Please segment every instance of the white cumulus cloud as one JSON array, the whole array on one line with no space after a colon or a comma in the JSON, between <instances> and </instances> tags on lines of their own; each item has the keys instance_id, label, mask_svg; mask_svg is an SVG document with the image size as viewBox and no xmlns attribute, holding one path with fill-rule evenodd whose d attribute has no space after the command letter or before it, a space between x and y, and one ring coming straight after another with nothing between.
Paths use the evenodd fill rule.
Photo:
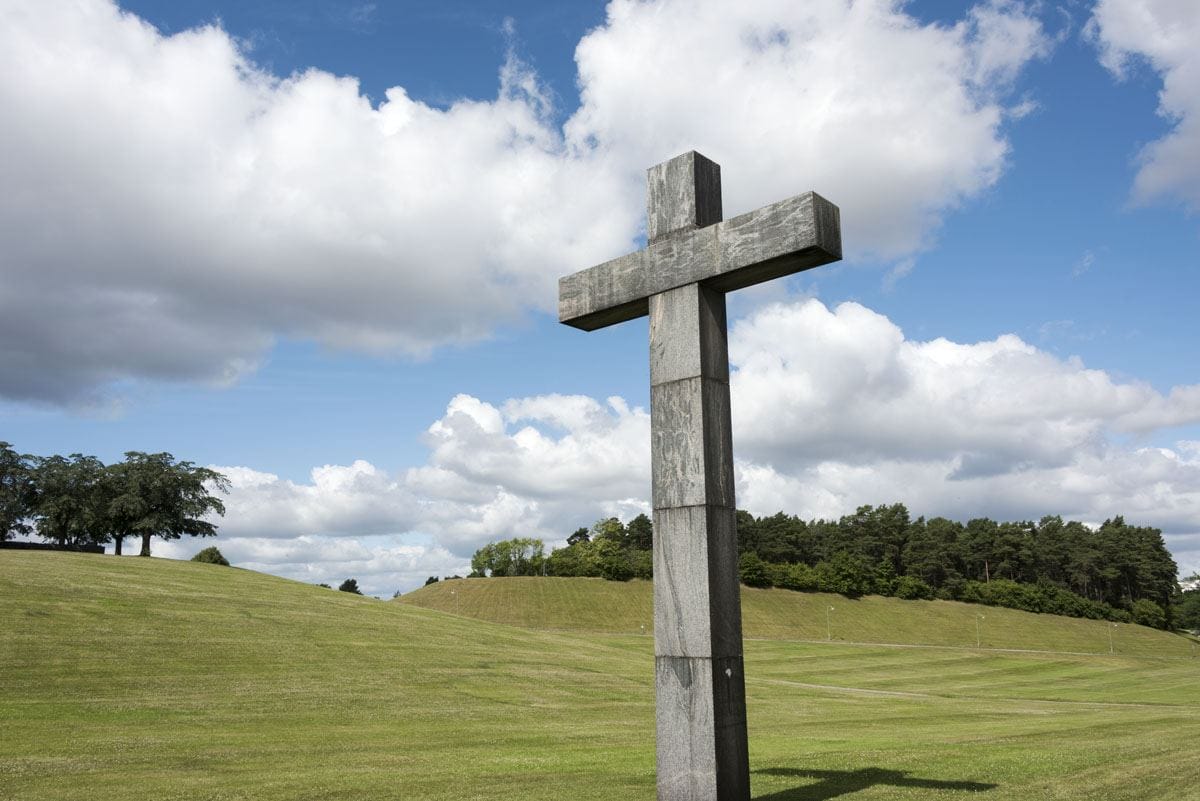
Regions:
<instances>
[{"instance_id":1,"label":"white cumulus cloud","mask_svg":"<svg viewBox=\"0 0 1200 801\"><path fill-rule=\"evenodd\" d=\"M1116 381L1104 371L1087 368L1075 359L1062 360L1010 334L990 341L966 344L946 340L910 341L889 319L854 302L830 309L815 299L798 303L769 305L734 325L729 354L737 369L732 382L734 425L741 453L782 465L802 465L829 459L847 462L954 455L961 460L959 475L1060 463L1080 452L1101 449L1112 433L1137 433L1200 422L1200 385L1177 387L1165 396L1146 384Z\"/></svg>"},{"instance_id":2,"label":"white cumulus cloud","mask_svg":"<svg viewBox=\"0 0 1200 801\"><path fill-rule=\"evenodd\" d=\"M402 484L365 461L359 460L348 466L327 465L311 469L310 483L298 483L244 467L218 467L230 479L231 489L224 520L220 522L222 533L234 536L251 536L259 538L290 538L314 535L377 535L401 533L410 529L417 516L417 502Z\"/></svg>"},{"instance_id":3,"label":"white cumulus cloud","mask_svg":"<svg viewBox=\"0 0 1200 801\"><path fill-rule=\"evenodd\" d=\"M453 397L443 416L429 427L426 440L432 449L427 463L391 476L361 459L348 466L328 465L312 469L309 482L295 482L245 467L216 467L232 481L224 519L218 519L222 536L255 540L346 537L404 537L431 540L462 558L487 541L518 536L539 536L557 542L579 526L613 514L626 518L650 509L644 499L649 482L649 415L613 397L605 405L586 397L553 395L511 400L501 409L469 395Z\"/></svg>"},{"instance_id":4,"label":"white cumulus cloud","mask_svg":"<svg viewBox=\"0 0 1200 801\"><path fill-rule=\"evenodd\" d=\"M1007 92L1024 64L1049 52L1051 44L1037 19L1020 2L985 2L967 9L964 20L953 27L918 23L898 0L809 0L764 0L742 3L684 0L613 0L605 24L586 36L577 48L582 106L565 127L569 139L581 147L594 142L635 169L694 148L721 164L727 216L812 188L840 205L848 249L896 258L922 247L948 211L994 184L1004 168L1009 148L1002 129Z\"/></svg>"},{"instance_id":5,"label":"white cumulus cloud","mask_svg":"<svg viewBox=\"0 0 1200 801\"><path fill-rule=\"evenodd\" d=\"M760 515L782 510L806 517L837 518L863 504L905 502L915 514L1018 520L1056 514L1094 524L1116 515L1162 528L1185 573L1200 569L1200 444L1185 439L1168 448L1150 446L1141 438L1200 422L1200 386L1182 386L1165 393L1047 353L1012 335L975 343L909 340L888 318L852 302L831 309L816 300L766 306L735 325L730 337L738 505ZM429 460L392 478L366 463L315 469L309 483L296 483L244 468L222 468L234 482L221 534L254 544L254 564L268 566L276 559L285 575L299 575L300 565L318 564L346 538L352 555L365 546L379 551L382 559L414 559L413 575L465 559L487 541L518 536L538 536L553 546L577 527L614 514L626 520L649 509L649 416L615 397L603 402L583 396L545 395L496 403L458 394L428 430ZM385 537L384 544L366 545L370 537Z\"/></svg>"},{"instance_id":6,"label":"white cumulus cloud","mask_svg":"<svg viewBox=\"0 0 1200 801\"><path fill-rule=\"evenodd\" d=\"M382 353L424 356L443 344L476 341L533 309L553 309L556 277L632 249L641 226L644 168L693 147L726 164L727 210L734 212L815 187L842 206L850 249L899 259L924 245L947 212L993 185L1006 165L1005 99L1022 66L1050 47L1038 21L1020 2L990 0L968 9L957 26L922 24L906 13L901 0L724 3L713 0L610 3L607 20L577 46L581 106L562 128L538 77L513 56L500 66L497 96L434 108L394 86L377 105L363 96L355 79L314 69L279 77L260 67L229 33L214 25L166 36L109 0L10 0L0 7L0 151L0 397L54 403L99 403L129 380L196 380L225 384L252 370L281 336Z\"/></svg>"},{"instance_id":7,"label":"white cumulus cloud","mask_svg":"<svg viewBox=\"0 0 1200 801\"><path fill-rule=\"evenodd\" d=\"M515 60L503 66L498 97L433 109L394 87L373 107L354 80L311 69L282 79L258 69L225 31L212 26L167 36L104 0L61 3L15 0L0 8L0 100L7 121L0 129L0 253L5 281L0 292L0 392L8 397L66 400L128 377L231 379L254 365L276 336L310 338L335 346L421 355L440 344L478 339L533 306L548 306L556 274L602 259L628 242L636 226L624 204L620 176L565 154L536 79Z\"/></svg>"},{"instance_id":8,"label":"white cumulus cloud","mask_svg":"<svg viewBox=\"0 0 1200 801\"><path fill-rule=\"evenodd\" d=\"M1099 47L1101 63L1119 78L1125 78L1139 61L1146 63L1161 76L1163 83L1159 96L1159 114L1171 124L1171 132L1143 147L1138 156L1139 169L1134 186L1134 199L1144 202L1160 196L1175 196L1194 210L1200 210L1200 4L1191 0L1098 0L1086 30Z\"/></svg>"}]
</instances>

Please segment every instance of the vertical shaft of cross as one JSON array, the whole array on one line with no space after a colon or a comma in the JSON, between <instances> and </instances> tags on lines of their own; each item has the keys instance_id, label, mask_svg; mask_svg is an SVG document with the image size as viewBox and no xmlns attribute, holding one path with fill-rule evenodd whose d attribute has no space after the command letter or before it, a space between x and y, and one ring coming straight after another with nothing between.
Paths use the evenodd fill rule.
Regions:
<instances>
[{"instance_id":1,"label":"vertical shaft of cross","mask_svg":"<svg viewBox=\"0 0 1200 801\"><path fill-rule=\"evenodd\" d=\"M652 430L652 490L654 513L654 580L658 801L749 801L749 783L736 534L725 300L722 292L694 282L649 297ZM648 231L651 244L681 228L698 228L721 221L720 168L700 155L691 152L649 170Z\"/></svg>"}]
</instances>

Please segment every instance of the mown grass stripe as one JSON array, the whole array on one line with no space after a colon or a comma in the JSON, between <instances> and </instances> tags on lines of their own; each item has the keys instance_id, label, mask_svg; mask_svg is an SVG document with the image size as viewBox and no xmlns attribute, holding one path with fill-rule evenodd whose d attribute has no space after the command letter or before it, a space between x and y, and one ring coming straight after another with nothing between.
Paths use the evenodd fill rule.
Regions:
<instances>
[{"instance_id":1,"label":"mown grass stripe","mask_svg":"<svg viewBox=\"0 0 1200 801\"><path fill-rule=\"evenodd\" d=\"M244 571L190 563L57 553L0 552L0 798L18 801L389 799L654 799L653 640L634 627L648 608L648 585L575 581L574 586L537 585L531 600L521 582L460 582L462 614L358 597ZM752 783L758 801L812 801L816 799L1116 799L1120 801L1197 798L1200 776L1193 745L1200 733L1200 664L1173 649L1170 636L1150 631L1119 654L1019 653L950 645L926 648L758 638L746 642ZM954 611L909 619L907 603L879 604L864 598L861 622L928 642L944 635L929 629ZM768 634L792 634L790 618L771 624L768 611L795 617L797 598L746 597ZM1058 634L1057 621L1025 615L1012 643L1041 647ZM471 618L493 607L500 597L507 606L503 623ZM943 783L952 789L887 784L898 776ZM966 783L995 785L981 794L951 787ZM544 630L518 626L535 619Z\"/></svg>"}]
</instances>

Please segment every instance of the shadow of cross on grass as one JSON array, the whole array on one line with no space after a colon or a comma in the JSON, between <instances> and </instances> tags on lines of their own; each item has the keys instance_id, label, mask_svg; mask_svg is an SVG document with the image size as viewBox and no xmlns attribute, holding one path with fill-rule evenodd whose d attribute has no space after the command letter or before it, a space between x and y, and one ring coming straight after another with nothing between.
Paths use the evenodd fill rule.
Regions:
<instances>
[{"instance_id":1,"label":"shadow of cross on grass","mask_svg":"<svg viewBox=\"0 0 1200 801\"><path fill-rule=\"evenodd\" d=\"M996 784L967 781L948 781L909 777L908 772L878 768L864 768L851 771L770 768L754 772L774 776L792 776L819 779L816 783L756 797L755 801L824 801L880 785L937 790L980 792L996 788Z\"/></svg>"}]
</instances>

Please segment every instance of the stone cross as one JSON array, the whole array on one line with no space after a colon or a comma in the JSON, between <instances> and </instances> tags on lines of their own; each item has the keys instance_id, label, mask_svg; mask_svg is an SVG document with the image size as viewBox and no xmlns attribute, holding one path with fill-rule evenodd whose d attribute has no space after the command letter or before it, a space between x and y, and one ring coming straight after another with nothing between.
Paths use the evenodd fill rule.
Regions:
<instances>
[{"instance_id":1,"label":"stone cross","mask_svg":"<svg viewBox=\"0 0 1200 801\"><path fill-rule=\"evenodd\" d=\"M563 323L589 331L649 314L650 337L654 605L655 615L657 784L659 801L749 801L749 785L725 303L724 293L841 259L839 208L812 192L800 195L723 222L719 165L691 151L648 170L648 247L559 280L559 319Z\"/></svg>"}]
</instances>

